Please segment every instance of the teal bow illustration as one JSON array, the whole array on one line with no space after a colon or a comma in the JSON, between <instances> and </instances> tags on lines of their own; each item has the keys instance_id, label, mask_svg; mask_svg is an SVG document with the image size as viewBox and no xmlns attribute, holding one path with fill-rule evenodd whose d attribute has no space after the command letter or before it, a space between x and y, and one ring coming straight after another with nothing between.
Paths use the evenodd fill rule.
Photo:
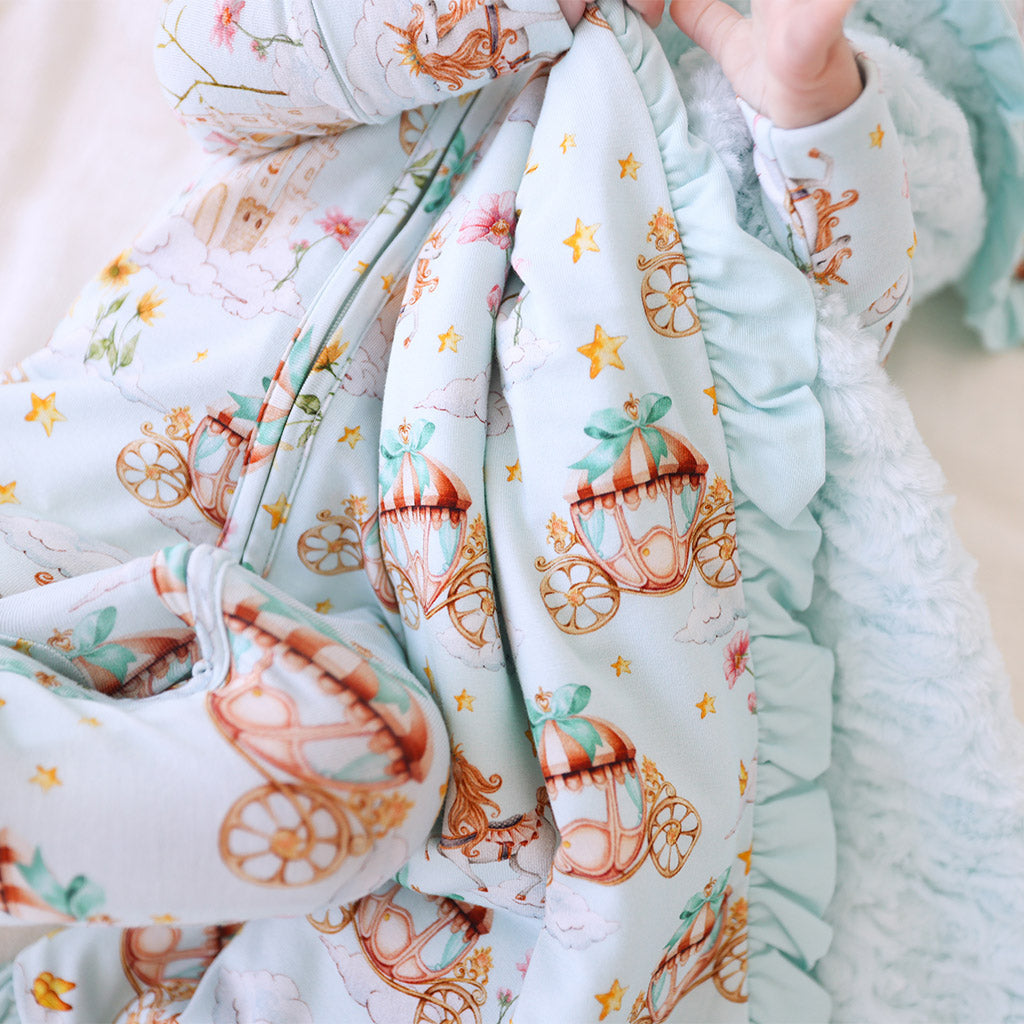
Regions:
<instances>
[{"instance_id":1,"label":"teal bow illustration","mask_svg":"<svg viewBox=\"0 0 1024 1024\"><path fill-rule=\"evenodd\" d=\"M578 717L578 713L586 707L591 697L591 689L585 685L567 684L560 687L550 696L546 710L534 705L528 706L527 710L535 738L539 740L545 723L549 721L554 722L562 732L566 733L584 749L589 759L593 762L597 749L601 744L601 737L592 722L584 717Z\"/></svg>"},{"instance_id":2,"label":"teal bow illustration","mask_svg":"<svg viewBox=\"0 0 1024 1024\"><path fill-rule=\"evenodd\" d=\"M398 431L388 430L383 432L380 448L382 459L380 478L381 494L387 494L399 473L405 455L409 455L412 466L417 477L421 494L428 489L430 482L430 474L427 460L421 453L435 432L436 427L433 422L421 419L408 428L408 441L403 441Z\"/></svg>"},{"instance_id":3,"label":"teal bow illustration","mask_svg":"<svg viewBox=\"0 0 1024 1024\"><path fill-rule=\"evenodd\" d=\"M67 886L61 886L43 861L41 851L36 847L31 864L18 863L17 866L29 887L45 902L55 910L68 916L80 920L85 918L104 902L105 897L102 889L83 875L75 876Z\"/></svg>"},{"instance_id":4,"label":"teal bow illustration","mask_svg":"<svg viewBox=\"0 0 1024 1024\"><path fill-rule=\"evenodd\" d=\"M612 408L601 410L593 414L584 431L587 435L600 441L597 447L569 468L586 471L588 484L592 482L610 469L625 451L635 431L639 431L657 466L669 453L662 431L653 425L665 415L672 406L671 397L650 392L635 402L637 413L635 417Z\"/></svg>"},{"instance_id":5,"label":"teal bow illustration","mask_svg":"<svg viewBox=\"0 0 1024 1024\"><path fill-rule=\"evenodd\" d=\"M681 923L673 936L663 948L672 949L691 926L703 908L708 904L715 916L715 923L711 932L707 938L707 947L712 947L722 926L721 909L729 876L731 867L718 879L709 897L703 890L693 895L684 908L680 916Z\"/></svg>"}]
</instances>

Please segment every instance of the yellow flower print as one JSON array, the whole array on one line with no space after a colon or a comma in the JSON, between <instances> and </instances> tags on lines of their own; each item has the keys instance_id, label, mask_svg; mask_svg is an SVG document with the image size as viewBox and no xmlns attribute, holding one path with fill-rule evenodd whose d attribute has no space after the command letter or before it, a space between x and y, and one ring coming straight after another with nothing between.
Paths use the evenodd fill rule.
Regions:
<instances>
[{"instance_id":1,"label":"yellow flower print","mask_svg":"<svg viewBox=\"0 0 1024 1024\"><path fill-rule=\"evenodd\" d=\"M152 288L141 297L137 304L137 316L148 326L152 326L155 319L164 315L158 308L166 301L157 294L156 288Z\"/></svg>"},{"instance_id":2,"label":"yellow flower print","mask_svg":"<svg viewBox=\"0 0 1024 1024\"><path fill-rule=\"evenodd\" d=\"M107 287L125 287L129 276L135 273L140 269L138 265L129 260L129 249L121 253L102 270L98 276L100 283Z\"/></svg>"}]
</instances>

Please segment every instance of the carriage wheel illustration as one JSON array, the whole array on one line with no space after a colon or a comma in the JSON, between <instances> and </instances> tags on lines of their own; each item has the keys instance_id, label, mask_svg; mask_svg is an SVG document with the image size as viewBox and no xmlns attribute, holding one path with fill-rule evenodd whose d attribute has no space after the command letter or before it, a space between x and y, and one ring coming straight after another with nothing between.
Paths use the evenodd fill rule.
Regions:
<instances>
[{"instance_id":1,"label":"carriage wheel illustration","mask_svg":"<svg viewBox=\"0 0 1024 1024\"><path fill-rule=\"evenodd\" d=\"M116 472L121 483L132 495L149 507L158 508L170 508L184 501L190 494L190 477L187 463L176 447L154 432L148 423L141 428L147 437L132 441L121 450L116 460Z\"/></svg>"},{"instance_id":2,"label":"carriage wheel illustration","mask_svg":"<svg viewBox=\"0 0 1024 1024\"><path fill-rule=\"evenodd\" d=\"M745 927L745 913L744 900L730 908L727 934L716 959L715 971L713 978L716 989L726 998L734 1002L743 1002L747 1001L746 984L748 962L747 953L747 935Z\"/></svg>"},{"instance_id":3,"label":"carriage wheel illustration","mask_svg":"<svg viewBox=\"0 0 1024 1024\"><path fill-rule=\"evenodd\" d=\"M731 512L704 521L698 527L693 540L693 556L702 577L713 587L722 588L734 585L741 574L737 562L737 550L735 518Z\"/></svg>"},{"instance_id":4,"label":"carriage wheel illustration","mask_svg":"<svg viewBox=\"0 0 1024 1024\"><path fill-rule=\"evenodd\" d=\"M647 318L652 328L663 337L682 338L698 333L700 329L700 321L694 309L692 288L685 260L680 253L648 261L641 257L638 263L639 268L646 271L641 288L641 297Z\"/></svg>"},{"instance_id":5,"label":"carriage wheel illustration","mask_svg":"<svg viewBox=\"0 0 1024 1024\"><path fill-rule=\"evenodd\" d=\"M316 929L325 934L338 934L354 921L356 916L356 904L347 904L336 907L330 907L323 911L323 916L319 918L311 913L306 915L307 921Z\"/></svg>"},{"instance_id":6,"label":"carriage wheel illustration","mask_svg":"<svg viewBox=\"0 0 1024 1024\"><path fill-rule=\"evenodd\" d=\"M652 812L648 827L649 849L656 868L663 877L670 878L679 872L693 850L701 831L701 820L693 805L673 794L659 801Z\"/></svg>"},{"instance_id":7,"label":"carriage wheel illustration","mask_svg":"<svg viewBox=\"0 0 1024 1024\"><path fill-rule=\"evenodd\" d=\"M387 561L386 566L388 576L391 581L402 619L410 629L418 629L420 621L420 605L413 584L405 572L393 563Z\"/></svg>"},{"instance_id":8,"label":"carriage wheel illustration","mask_svg":"<svg viewBox=\"0 0 1024 1024\"><path fill-rule=\"evenodd\" d=\"M428 120L424 108L415 108L410 110L403 111L400 118L399 131L399 139L401 147L407 155L411 155L428 124Z\"/></svg>"},{"instance_id":9,"label":"carriage wheel illustration","mask_svg":"<svg viewBox=\"0 0 1024 1024\"><path fill-rule=\"evenodd\" d=\"M543 602L556 625L565 633L578 635L596 631L613 618L620 604L620 592L617 584L599 565L588 560L571 556L557 560L549 565L540 559L537 567L547 569L541 580L540 589Z\"/></svg>"},{"instance_id":10,"label":"carriage wheel illustration","mask_svg":"<svg viewBox=\"0 0 1024 1024\"><path fill-rule=\"evenodd\" d=\"M428 988L417 1009L413 1024L480 1024L481 1019L477 1006L464 988L450 981L441 981Z\"/></svg>"},{"instance_id":11,"label":"carriage wheel illustration","mask_svg":"<svg viewBox=\"0 0 1024 1024\"><path fill-rule=\"evenodd\" d=\"M246 793L232 805L220 827L220 855L230 870L246 881L267 886L283 887L313 884L334 872L350 852L351 829L344 812L321 790L313 786L282 783L268 783Z\"/></svg>"},{"instance_id":12,"label":"carriage wheel illustration","mask_svg":"<svg viewBox=\"0 0 1024 1024\"><path fill-rule=\"evenodd\" d=\"M475 647L481 648L498 637L495 622L495 600L491 585L491 567L485 563L478 563L466 567L457 575L449 591L448 612L454 626L463 637Z\"/></svg>"},{"instance_id":13,"label":"carriage wheel illustration","mask_svg":"<svg viewBox=\"0 0 1024 1024\"><path fill-rule=\"evenodd\" d=\"M311 528L300 536L297 547L299 557L305 567L319 575L331 576L360 569L364 563L359 526L355 521L345 515L332 515L329 510L322 510L317 516L323 525Z\"/></svg>"}]
</instances>

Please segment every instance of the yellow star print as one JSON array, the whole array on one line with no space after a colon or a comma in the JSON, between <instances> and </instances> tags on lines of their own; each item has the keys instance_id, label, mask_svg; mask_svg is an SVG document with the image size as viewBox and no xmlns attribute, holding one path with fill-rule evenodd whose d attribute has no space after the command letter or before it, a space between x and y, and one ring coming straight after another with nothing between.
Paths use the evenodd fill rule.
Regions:
<instances>
[{"instance_id":1,"label":"yellow star print","mask_svg":"<svg viewBox=\"0 0 1024 1024\"><path fill-rule=\"evenodd\" d=\"M617 678L622 676L623 672L627 674L631 674L631 661L625 659L620 655L616 661L609 666L615 670Z\"/></svg>"},{"instance_id":2,"label":"yellow star print","mask_svg":"<svg viewBox=\"0 0 1024 1024\"><path fill-rule=\"evenodd\" d=\"M717 395L716 386L711 387L703 390L703 393L712 399L713 406L712 409L712 415L718 415L719 407L717 400Z\"/></svg>"},{"instance_id":3,"label":"yellow star print","mask_svg":"<svg viewBox=\"0 0 1024 1024\"><path fill-rule=\"evenodd\" d=\"M274 504L264 504L260 507L271 515L271 530L275 530L281 525L287 521L288 513L290 509L290 505L287 500L286 495L282 492L277 500Z\"/></svg>"},{"instance_id":4,"label":"yellow star print","mask_svg":"<svg viewBox=\"0 0 1024 1024\"><path fill-rule=\"evenodd\" d=\"M871 148L882 148L883 141L885 133L880 124L878 124L875 130L870 133L871 144Z\"/></svg>"},{"instance_id":5,"label":"yellow star print","mask_svg":"<svg viewBox=\"0 0 1024 1024\"><path fill-rule=\"evenodd\" d=\"M642 167L642 163L636 160L631 151L626 159L616 161L620 164L621 171L620 174L620 179L624 179L628 176L633 180L637 180L637 170Z\"/></svg>"},{"instance_id":6,"label":"yellow star print","mask_svg":"<svg viewBox=\"0 0 1024 1024\"><path fill-rule=\"evenodd\" d=\"M101 723L96 717L86 717L79 720L79 724L83 724L95 728L100 727Z\"/></svg>"},{"instance_id":7,"label":"yellow star print","mask_svg":"<svg viewBox=\"0 0 1024 1024\"><path fill-rule=\"evenodd\" d=\"M328 599L320 602L315 605L315 611L320 614L328 614L333 608L332 602Z\"/></svg>"},{"instance_id":8,"label":"yellow star print","mask_svg":"<svg viewBox=\"0 0 1024 1024\"><path fill-rule=\"evenodd\" d=\"M173 924L178 920L175 915L167 913L168 914L155 915L151 915L153 921L157 924Z\"/></svg>"},{"instance_id":9,"label":"yellow star print","mask_svg":"<svg viewBox=\"0 0 1024 1024\"><path fill-rule=\"evenodd\" d=\"M468 691L464 688L461 694L455 695L455 699L457 704L457 711L467 710L473 712L473 703L476 697L466 692Z\"/></svg>"},{"instance_id":10,"label":"yellow star print","mask_svg":"<svg viewBox=\"0 0 1024 1024\"><path fill-rule=\"evenodd\" d=\"M624 987L620 986L618 979L615 979L609 991L602 994L597 994L594 998L602 1005L602 1010L599 1016L598 1020L605 1020L610 1012L620 1010L623 997L629 986Z\"/></svg>"},{"instance_id":11,"label":"yellow star print","mask_svg":"<svg viewBox=\"0 0 1024 1024\"><path fill-rule=\"evenodd\" d=\"M514 464L505 466L508 474L507 478L507 482L517 481L522 482L521 467L518 459Z\"/></svg>"},{"instance_id":12,"label":"yellow star print","mask_svg":"<svg viewBox=\"0 0 1024 1024\"><path fill-rule=\"evenodd\" d=\"M594 380L604 368L609 366L624 370L625 368L618 351L622 344L627 340L627 336L612 337L605 332L602 326L598 324L595 328L594 341L576 350L591 360L590 373L590 378Z\"/></svg>"},{"instance_id":13,"label":"yellow star print","mask_svg":"<svg viewBox=\"0 0 1024 1024\"><path fill-rule=\"evenodd\" d=\"M31 397L33 409L23 417L26 421L39 422L45 429L47 436L51 436L53 427L58 421L66 421L66 417L55 408L55 392L43 399L32 392Z\"/></svg>"},{"instance_id":14,"label":"yellow star print","mask_svg":"<svg viewBox=\"0 0 1024 1024\"><path fill-rule=\"evenodd\" d=\"M914 259L918 242L918 238L914 230L913 240L913 244L907 249L907 254L909 259Z\"/></svg>"},{"instance_id":15,"label":"yellow star print","mask_svg":"<svg viewBox=\"0 0 1024 1024\"><path fill-rule=\"evenodd\" d=\"M13 650L16 652L26 654L31 654L32 648L31 642L23 638L18 638L13 646Z\"/></svg>"},{"instance_id":16,"label":"yellow star print","mask_svg":"<svg viewBox=\"0 0 1024 1024\"><path fill-rule=\"evenodd\" d=\"M37 773L28 782L39 785L46 793L55 786L59 786L63 784L58 777L58 769L55 767L46 769L41 765L37 765Z\"/></svg>"},{"instance_id":17,"label":"yellow star print","mask_svg":"<svg viewBox=\"0 0 1024 1024\"><path fill-rule=\"evenodd\" d=\"M715 698L710 696L706 691L702 700L694 706L700 710L702 720L709 714L713 714L717 713L715 707Z\"/></svg>"},{"instance_id":18,"label":"yellow star print","mask_svg":"<svg viewBox=\"0 0 1024 1024\"><path fill-rule=\"evenodd\" d=\"M739 783L740 796L744 796L749 780L749 774L745 765L741 760L740 764Z\"/></svg>"},{"instance_id":19,"label":"yellow star print","mask_svg":"<svg viewBox=\"0 0 1024 1024\"><path fill-rule=\"evenodd\" d=\"M577 218L574 234L563 240L563 243L573 249L573 263L578 262L583 252L601 252L593 236L601 224L585 225Z\"/></svg>"},{"instance_id":20,"label":"yellow star print","mask_svg":"<svg viewBox=\"0 0 1024 1024\"><path fill-rule=\"evenodd\" d=\"M16 504L20 503L17 498L15 492L17 481L12 481L7 484L0 486L0 504Z\"/></svg>"},{"instance_id":21,"label":"yellow star print","mask_svg":"<svg viewBox=\"0 0 1024 1024\"><path fill-rule=\"evenodd\" d=\"M339 443L348 443L350 448L354 450L358 442L363 439L361 433L361 427L358 425L354 427L346 427L342 437L338 439Z\"/></svg>"},{"instance_id":22,"label":"yellow star print","mask_svg":"<svg viewBox=\"0 0 1024 1024\"><path fill-rule=\"evenodd\" d=\"M72 1005L60 997L76 987L76 983L61 978L48 971L43 971L35 978L32 985L32 994L37 1004L45 1009L65 1012L73 1009Z\"/></svg>"},{"instance_id":23,"label":"yellow star print","mask_svg":"<svg viewBox=\"0 0 1024 1024\"><path fill-rule=\"evenodd\" d=\"M209 350L207 348L206 350L198 351L193 361L194 363L198 363L206 359L208 355Z\"/></svg>"},{"instance_id":24,"label":"yellow star print","mask_svg":"<svg viewBox=\"0 0 1024 1024\"><path fill-rule=\"evenodd\" d=\"M460 335L455 331L454 325L451 325L445 333L438 336L441 343L438 351L443 352L447 349L456 353L458 344L464 337Z\"/></svg>"},{"instance_id":25,"label":"yellow star print","mask_svg":"<svg viewBox=\"0 0 1024 1024\"><path fill-rule=\"evenodd\" d=\"M393 274L389 274L385 275L382 275L382 289L384 292L389 294L393 288L395 279Z\"/></svg>"},{"instance_id":26,"label":"yellow star print","mask_svg":"<svg viewBox=\"0 0 1024 1024\"><path fill-rule=\"evenodd\" d=\"M564 136L559 148L560 148L563 154L566 154L569 148L577 148L574 134L567 133Z\"/></svg>"}]
</instances>

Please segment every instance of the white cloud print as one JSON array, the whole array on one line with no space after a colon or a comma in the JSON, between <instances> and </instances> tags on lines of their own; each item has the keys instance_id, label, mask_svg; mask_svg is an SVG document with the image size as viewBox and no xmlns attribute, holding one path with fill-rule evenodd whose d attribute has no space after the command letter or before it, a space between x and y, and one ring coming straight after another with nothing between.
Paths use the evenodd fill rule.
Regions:
<instances>
[{"instance_id":1,"label":"white cloud print","mask_svg":"<svg viewBox=\"0 0 1024 1024\"><path fill-rule=\"evenodd\" d=\"M692 608L685 626L674 635L677 641L701 644L710 643L731 633L737 620L746 617L746 611L742 604L740 588L736 586L718 589L699 582L692 589Z\"/></svg>"}]
</instances>

